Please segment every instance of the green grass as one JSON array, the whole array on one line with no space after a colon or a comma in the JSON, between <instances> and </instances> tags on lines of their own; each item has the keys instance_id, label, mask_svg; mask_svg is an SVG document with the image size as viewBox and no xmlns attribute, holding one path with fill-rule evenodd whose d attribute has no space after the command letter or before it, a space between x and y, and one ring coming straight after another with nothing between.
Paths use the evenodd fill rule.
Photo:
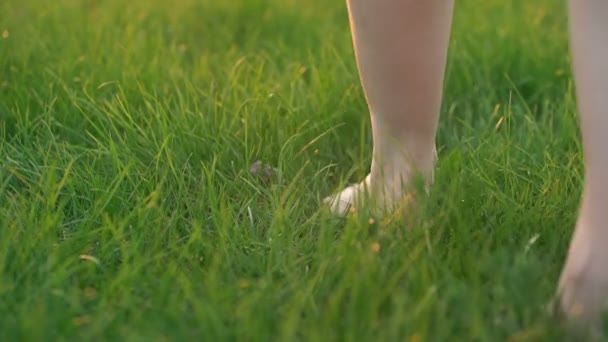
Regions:
<instances>
[{"instance_id":1,"label":"green grass","mask_svg":"<svg viewBox=\"0 0 608 342\"><path fill-rule=\"evenodd\" d=\"M567 43L565 5L560 1L457 1L438 142L440 159L431 196L422 199L418 225L408 228L403 221L371 225L365 212L342 220L331 217L319 204L324 196L365 175L370 162L371 138L366 106L356 71L344 1L333 1L89 0L3 0L0 11L0 341L67 340L216 340L265 341L273 340L418 341L555 340L563 334L559 324L547 312L574 225L582 182L582 160ZM249 166L258 159L280 170L270 185L249 174Z\"/></svg>"}]
</instances>

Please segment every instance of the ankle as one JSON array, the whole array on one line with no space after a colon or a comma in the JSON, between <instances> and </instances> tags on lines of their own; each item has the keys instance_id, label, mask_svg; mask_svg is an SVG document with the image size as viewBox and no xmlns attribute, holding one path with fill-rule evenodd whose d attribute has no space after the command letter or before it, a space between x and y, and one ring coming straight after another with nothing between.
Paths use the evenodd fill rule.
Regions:
<instances>
[{"instance_id":1,"label":"ankle","mask_svg":"<svg viewBox=\"0 0 608 342\"><path fill-rule=\"evenodd\" d=\"M405 187L410 187L418 183L413 181L418 177L422 177L425 184L430 185L433 181L433 173L435 161L435 156L434 147L431 152L419 153L411 152L404 148L387 150L381 153L379 148L375 148L372 163L370 175L368 177L368 182L372 189L379 190L392 194L393 197L398 197L414 189L405 189Z\"/></svg>"},{"instance_id":2,"label":"ankle","mask_svg":"<svg viewBox=\"0 0 608 342\"><path fill-rule=\"evenodd\" d=\"M372 124L374 145L372 165L376 165L385 169L388 175L397 175L401 176L419 172L428 178L432 173L436 160L435 138L433 134L424 134L420 132L411 132L408 130L400 129L396 131L394 127L387 125L376 118L372 118Z\"/></svg>"}]
</instances>

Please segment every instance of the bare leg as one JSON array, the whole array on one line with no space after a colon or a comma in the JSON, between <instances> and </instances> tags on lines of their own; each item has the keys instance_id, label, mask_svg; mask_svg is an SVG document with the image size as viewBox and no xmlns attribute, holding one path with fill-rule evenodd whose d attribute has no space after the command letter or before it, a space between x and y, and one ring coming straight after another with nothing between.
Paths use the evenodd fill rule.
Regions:
<instances>
[{"instance_id":1,"label":"bare leg","mask_svg":"<svg viewBox=\"0 0 608 342\"><path fill-rule=\"evenodd\" d=\"M403 187L418 171L431 183L435 156L435 136L439 115L442 93L442 88L454 0L348 0L349 13L354 45L361 79L371 114L374 147L370 174L362 183L348 188L337 195L326 199L335 213L344 214L366 191L374 197L377 205L387 209L404 197Z\"/></svg>"},{"instance_id":2,"label":"bare leg","mask_svg":"<svg viewBox=\"0 0 608 342\"><path fill-rule=\"evenodd\" d=\"M581 124L585 154L586 178L583 198L580 214L560 283L560 289L562 309L569 318L577 320L594 321L604 309L608 309L608 241L608 0L569 0L571 46L578 101L581 114Z\"/></svg>"}]
</instances>

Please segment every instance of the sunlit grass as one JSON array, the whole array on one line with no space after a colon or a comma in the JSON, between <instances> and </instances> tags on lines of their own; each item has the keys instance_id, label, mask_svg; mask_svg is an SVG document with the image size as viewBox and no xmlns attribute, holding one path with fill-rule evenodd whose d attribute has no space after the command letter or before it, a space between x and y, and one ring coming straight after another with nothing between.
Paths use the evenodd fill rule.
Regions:
<instances>
[{"instance_id":1,"label":"sunlit grass","mask_svg":"<svg viewBox=\"0 0 608 342\"><path fill-rule=\"evenodd\" d=\"M423 198L414 227L399 219L388 223L361 212L340 221L321 209L322 197L366 175L371 151L368 116L353 57L344 2L320 1L142 1L8 0L0 3L0 340L267 340L443 341L448 340L556 340L560 328L547 312L570 237L580 193L582 163L567 46L564 5L553 1L463 1L457 3L438 142L440 157L435 184L428 198ZM271 177L250 174L250 166L258 160L269 166Z\"/></svg>"}]
</instances>

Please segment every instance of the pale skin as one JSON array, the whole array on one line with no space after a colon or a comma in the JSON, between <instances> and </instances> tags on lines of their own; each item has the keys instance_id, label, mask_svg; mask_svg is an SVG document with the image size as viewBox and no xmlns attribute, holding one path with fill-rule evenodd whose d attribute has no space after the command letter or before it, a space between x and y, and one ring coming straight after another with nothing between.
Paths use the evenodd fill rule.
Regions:
<instances>
[{"instance_id":1,"label":"pale skin","mask_svg":"<svg viewBox=\"0 0 608 342\"><path fill-rule=\"evenodd\" d=\"M422 175L428 184L432 183L435 154L435 137L438 121L454 0L347 0L353 40L361 81L370 110L374 145L370 174L361 182L325 200L336 214L344 214L350 209L370 199L386 213L408 196L407 184L418 174ZM561 312L572 321L594 322L608 306L608 212L608 122L608 0L569 0L570 40L584 148L585 170L585 185L578 221L558 288Z\"/></svg>"}]
</instances>

